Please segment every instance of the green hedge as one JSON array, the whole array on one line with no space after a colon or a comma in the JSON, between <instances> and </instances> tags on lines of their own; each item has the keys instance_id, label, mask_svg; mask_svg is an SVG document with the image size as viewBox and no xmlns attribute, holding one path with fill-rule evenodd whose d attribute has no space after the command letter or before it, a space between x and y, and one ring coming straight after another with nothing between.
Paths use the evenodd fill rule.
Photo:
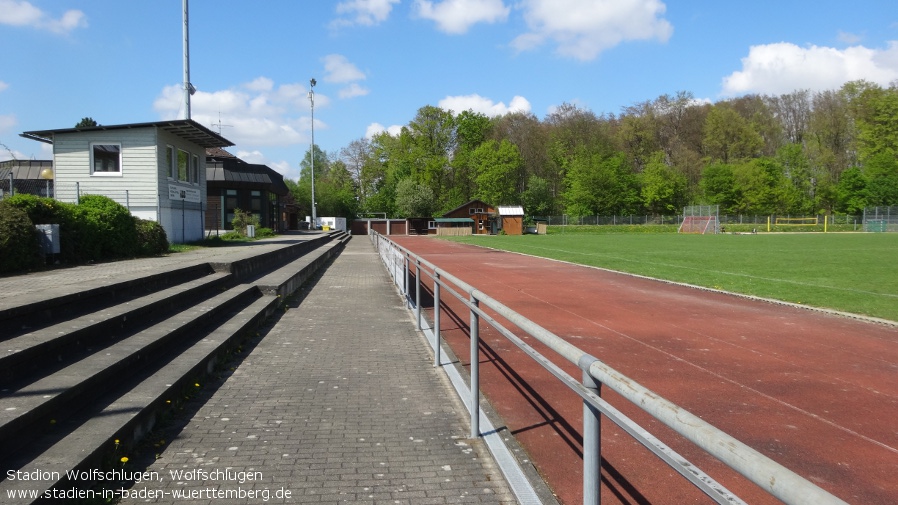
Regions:
<instances>
[{"instance_id":1,"label":"green hedge","mask_svg":"<svg viewBox=\"0 0 898 505\"><path fill-rule=\"evenodd\" d=\"M0 201L0 273L7 273L31 270L40 264L38 235L31 220L26 212L4 201Z\"/></svg>"},{"instance_id":2,"label":"green hedge","mask_svg":"<svg viewBox=\"0 0 898 505\"><path fill-rule=\"evenodd\" d=\"M6 198L0 204L0 273L24 272L40 267L43 261L34 224L60 224L60 254L54 259L62 263L75 264L105 260L164 254L169 250L168 240L164 230L158 223L133 217L126 208L106 197L97 195L85 195L78 205L30 195L21 194Z\"/></svg>"}]
</instances>

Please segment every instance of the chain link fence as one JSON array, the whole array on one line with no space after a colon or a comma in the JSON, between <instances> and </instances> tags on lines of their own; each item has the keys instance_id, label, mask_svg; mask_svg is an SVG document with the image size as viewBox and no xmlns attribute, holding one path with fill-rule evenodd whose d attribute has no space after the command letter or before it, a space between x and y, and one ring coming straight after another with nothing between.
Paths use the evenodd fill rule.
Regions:
<instances>
[{"instance_id":1,"label":"chain link fence","mask_svg":"<svg viewBox=\"0 0 898 505\"><path fill-rule=\"evenodd\" d=\"M871 207L865 208L863 220L864 226L864 230L870 232L898 232L898 206L889 206L887 207Z\"/></svg>"},{"instance_id":2,"label":"chain link fence","mask_svg":"<svg viewBox=\"0 0 898 505\"><path fill-rule=\"evenodd\" d=\"M537 222L545 222L549 225L649 225L679 225L683 220L683 215L623 215L601 216L576 216L562 215L560 216L533 216L532 219ZM859 229L863 227L864 217L844 214L834 214L813 216L781 215L732 215L720 214L719 219L721 225L752 225L759 229L766 228L769 223L776 223L778 218L782 221L792 219L816 219L816 226L831 225L842 225L855 226ZM898 207L891 207L891 217L895 226L898 226Z\"/></svg>"},{"instance_id":3,"label":"chain link fence","mask_svg":"<svg viewBox=\"0 0 898 505\"><path fill-rule=\"evenodd\" d=\"M50 180L34 179L15 179L11 169L0 169L0 200L16 194L30 194L41 197L50 197L54 196L54 181Z\"/></svg>"}]
</instances>

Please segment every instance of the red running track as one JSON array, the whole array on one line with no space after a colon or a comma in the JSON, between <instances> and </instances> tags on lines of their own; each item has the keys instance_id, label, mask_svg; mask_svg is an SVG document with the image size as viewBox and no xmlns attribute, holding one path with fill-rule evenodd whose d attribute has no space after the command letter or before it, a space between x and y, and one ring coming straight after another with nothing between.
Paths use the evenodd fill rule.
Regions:
<instances>
[{"instance_id":1,"label":"red running track","mask_svg":"<svg viewBox=\"0 0 898 505\"><path fill-rule=\"evenodd\" d=\"M586 267L422 237L390 237L398 243L477 288L645 386L846 501L855 504L898 504L898 329L816 311L753 300ZM582 503L582 404L578 398L497 332L481 327L481 389L563 504ZM602 422L602 504L660 504L711 503L708 499L609 421ZM780 503L605 387L603 397L749 503ZM464 365L469 365L468 312L452 296L443 295L442 334ZM573 377L580 377L576 367L564 366Z\"/></svg>"}]
</instances>

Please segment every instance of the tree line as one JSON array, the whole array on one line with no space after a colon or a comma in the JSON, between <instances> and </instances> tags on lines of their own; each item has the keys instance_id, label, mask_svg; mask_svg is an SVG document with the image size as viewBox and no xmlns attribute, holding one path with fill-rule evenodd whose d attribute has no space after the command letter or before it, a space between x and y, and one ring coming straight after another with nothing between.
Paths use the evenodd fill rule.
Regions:
<instances>
[{"instance_id":1,"label":"tree line","mask_svg":"<svg viewBox=\"0 0 898 505\"><path fill-rule=\"evenodd\" d=\"M337 153L328 154L314 145L301 163L301 179L288 182L301 212L311 209L311 160L313 155L318 215L352 216L385 212L389 217L436 216L476 198L493 205L522 205L529 216L568 214L574 216L643 214L664 215L679 214L684 205L718 205L724 214L805 215L837 213L860 214L866 206L898 205L898 80L887 87L864 81L852 81L835 90L820 91L800 90L778 96L750 95L709 103L699 101L689 92L683 91L624 107L619 114L598 114L573 104L563 104L541 121L531 113L512 113L493 118L470 110L456 114L428 104L396 136L386 132L353 141Z\"/></svg>"}]
</instances>

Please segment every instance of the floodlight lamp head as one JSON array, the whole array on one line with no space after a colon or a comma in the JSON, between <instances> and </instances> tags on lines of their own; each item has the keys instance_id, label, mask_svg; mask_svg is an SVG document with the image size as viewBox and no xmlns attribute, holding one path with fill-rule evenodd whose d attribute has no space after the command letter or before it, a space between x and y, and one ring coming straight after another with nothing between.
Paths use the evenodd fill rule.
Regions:
<instances>
[{"instance_id":1,"label":"floodlight lamp head","mask_svg":"<svg viewBox=\"0 0 898 505\"><path fill-rule=\"evenodd\" d=\"M316 79L312 78L310 81L310 86L313 87L317 84L317 83Z\"/></svg>"},{"instance_id":2,"label":"floodlight lamp head","mask_svg":"<svg viewBox=\"0 0 898 505\"><path fill-rule=\"evenodd\" d=\"M187 86L188 91L190 95L194 95L195 94L197 90L192 84L193 83L188 83Z\"/></svg>"}]
</instances>

